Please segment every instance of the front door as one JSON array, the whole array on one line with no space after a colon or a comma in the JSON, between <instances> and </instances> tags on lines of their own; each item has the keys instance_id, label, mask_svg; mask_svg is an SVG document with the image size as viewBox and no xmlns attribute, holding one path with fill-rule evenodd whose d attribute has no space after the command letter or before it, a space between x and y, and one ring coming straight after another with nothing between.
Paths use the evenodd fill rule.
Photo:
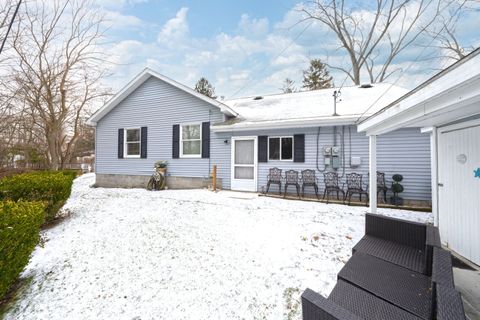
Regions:
<instances>
[{"instance_id":1,"label":"front door","mask_svg":"<svg viewBox=\"0 0 480 320\"><path fill-rule=\"evenodd\" d=\"M438 171L439 193L439 225L442 241L446 242L450 248L475 263L480 265L480 144L479 140L480 134L480 120L442 128L438 131Z\"/></svg>"},{"instance_id":2,"label":"front door","mask_svg":"<svg viewBox=\"0 0 480 320\"><path fill-rule=\"evenodd\" d=\"M232 137L232 152L231 157L232 161L231 168L231 190L248 191L257 191L257 137Z\"/></svg>"}]
</instances>

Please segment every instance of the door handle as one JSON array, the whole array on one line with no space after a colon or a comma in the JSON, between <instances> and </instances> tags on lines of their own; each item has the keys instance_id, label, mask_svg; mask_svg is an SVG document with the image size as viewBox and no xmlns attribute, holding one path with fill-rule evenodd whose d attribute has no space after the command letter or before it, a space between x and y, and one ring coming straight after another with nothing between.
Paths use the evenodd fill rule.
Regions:
<instances>
[{"instance_id":1,"label":"door handle","mask_svg":"<svg viewBox=\"0 0 480 320\"><path fill-rule=\"evenodd\" d=\"M440 187L443 187L444 186L443 183L438 183L439 188Z\"/></svg>"}]
</instances>

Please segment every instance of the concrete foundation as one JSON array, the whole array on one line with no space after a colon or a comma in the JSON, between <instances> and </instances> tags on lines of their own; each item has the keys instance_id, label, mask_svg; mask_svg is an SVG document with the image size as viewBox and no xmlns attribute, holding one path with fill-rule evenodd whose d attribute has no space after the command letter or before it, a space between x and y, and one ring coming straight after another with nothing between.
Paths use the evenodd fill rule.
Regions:
<instances>
[{"instance_id":1,"label":"concrete foundation","mask_svg":"<svg viewBox=\"0 0 480 320\"><path fill-rule=\"evenodd\" d=\"M133 175L111 174L102 174L96 173L96 181L95 186L99 187L114 188L146 188L148 182L151 176L147 175ZM199 189L209 187L212 183L212 179L197 177L188 177L166 176L166 182L168 189ZM222 183L221 179L217 179L217 188L222 189Z\"/></svg>"}]
</instances>

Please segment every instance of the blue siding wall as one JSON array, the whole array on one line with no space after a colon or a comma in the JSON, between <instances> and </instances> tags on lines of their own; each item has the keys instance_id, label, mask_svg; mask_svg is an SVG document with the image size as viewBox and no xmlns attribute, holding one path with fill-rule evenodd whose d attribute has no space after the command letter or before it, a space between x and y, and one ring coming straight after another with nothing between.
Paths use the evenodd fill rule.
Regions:
<instances>
[{"instance_id":1,"label":"blue siding wall","mask_svg":"<svg viewBox=\"0 0 480 320\"><path fill-rule=\"evenodd\" d=\"M405 199L416 200L431 200L430 173L430 143L428 135L421 134L419 128L405 128L378 137L377 147L378 165L378 170L386 173L387 185L391 179L391 175L398 173L403 175L405 191L402 195ZM296 163L292 161L270 161L266 163L258 163L258 190L261 191L262 186L266 186L268 171L270 167L278 167L284 170L292 169L300 171L306 169L316 169L317 139L317 128L309 128L305 129L275 130L251 131L233 134L237 136L247 136L258 135L277 136L299 134L305 134L305 163ZM363 174L366 183L368 171L368 137L363 133L358 133L355 126L350 126L350 136L348 126L345 126L345 173L355 172ZM319 147L318 170L324 170L324 162L322 152L322 146L333 145L333 127L321 127L318 143ZM228 144L228 151L224 152L217 151L223 158L212 158L217 165L224 179L230 179L230 149ZM361 166L350 168L350 156L361 156ZM337 145L340 145L342 128L340 125L337 129ZM320 182L320 191L323 192L322 173L317 171ZM277 186L271 186L272 191L278 191ZM339 174L342 175L344 169L338 169ZM224 140L231 135L223 135Z\"/></svg>"},{"instance_id":2,"label":"blue siding wall","mask_svg":"<svg viewBox=\"0 0 480 320\"><path fill-rule=\"evenodd\" d=\"M317 128L252 131L237 133L219 133L211 132L210 159L172 159L172 128L173 124L209 121L213 123L224 121L224 116L219 109L187 93L152 76L97 123L96 132L96 172L102 174L149 175L153 172L153 163L158 160L168 160L168 175L187 177L208 177L211 167L215 164L218 168L218 177L222 179L224 189L230 189L231 143L231 135L257 136L261 135L274 136L305 134L305 163L295 163L291 161L272 161L258 164L258 190L265 186L268 169L276 166L285 170L292 169L299 170L317 168L316 160L317 148ZM430 153L429 136L420 133L419 128L406 128L378 137L378 170L386 172L387 180L391 180L391 176L396 173L403 174L405 191L402 195L405 199L418 200L430 200ZM345 127L345 173L356 172L364 174L366 179L368 171L368 138L362 133L357 133L356 126ZM148 159L117 159L117 136L119 128L148 126ZM333 145L333 127L322 127L319 139L319 154L318 169L323 171L324 165L321 150L324 145ZM362 160L360 167L350 168L350 156L360 156ZM340 145L340 134L337 134L337 145ZM342 127L337 127L338 133L342 132ZM317 171L320 179L323 175ZM324 190L320 182L320 191ZM340 168L339 173L344 173Z\"/></svg>"},{"instance_id":3,"label":"blue siding wall","mask_svg":"<svg viewBox=\"0 0 480 320\"><path fill-rule=\"evenodd\" d=\"M175 124L210 121L212 123L224 121L224 116L219 109L181 90L154 77L151 77L98 122L96 130L96 172L102 174L151 175L153 171L153 165L158 160L168 160L168 175L187 177L208 177L210 164L215 152L211 152L211 159L189 158L172 159L172 126ZM148 157L144 159L133 158L117 159L117 136L119 128L143 127L148 127ZM216 150L215 144L211 142L211 150ZM215 136L213 132L211 137L215 140Z\"/></svg>"}]
</instances>

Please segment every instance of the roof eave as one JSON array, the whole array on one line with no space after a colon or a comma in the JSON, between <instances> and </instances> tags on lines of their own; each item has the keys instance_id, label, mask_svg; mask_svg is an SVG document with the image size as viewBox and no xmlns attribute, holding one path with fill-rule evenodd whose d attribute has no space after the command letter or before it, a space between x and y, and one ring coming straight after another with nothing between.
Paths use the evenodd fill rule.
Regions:
<instances>
[{"instance_id":1,"label":"roof eave","mask_svg":"<svg viewBox=\"0 0 480 320\"><path fill-rule=\"evenodd\" d=\"M352 115L350 116L342 116L320 117L305 119L297 119L287 120L271 121L243 122L226 125L215 125L210 128L214 132L236 132L269 129L285 129L294 127L297 128L301 128L323 126L346 125L354 125L358 119L360 115Z\"/></svg>"},{"instance_id":2,"label":"roof eave","mask_svg":"<svg viewBox=\"0 0 480 320\"><path fill-rule=\"evenodd\" d=\"M359 123L358 128L358 132L365 132L369 135L376 135L385 133L410 124L420 117L429 115L442 109L446 110L449 105L444 103L453 99L451 105L460 103L468 98L464 93L475 94L478 89L480 74L477 70L480 63L480 48L474 51L463 59L446 68L387 106ZM427 105L436 100L442 100L442 104L432 105L427 113ZM467 88L471 89L457 96L457 92L463 91Z\"/></svg>"}]
</instances>

